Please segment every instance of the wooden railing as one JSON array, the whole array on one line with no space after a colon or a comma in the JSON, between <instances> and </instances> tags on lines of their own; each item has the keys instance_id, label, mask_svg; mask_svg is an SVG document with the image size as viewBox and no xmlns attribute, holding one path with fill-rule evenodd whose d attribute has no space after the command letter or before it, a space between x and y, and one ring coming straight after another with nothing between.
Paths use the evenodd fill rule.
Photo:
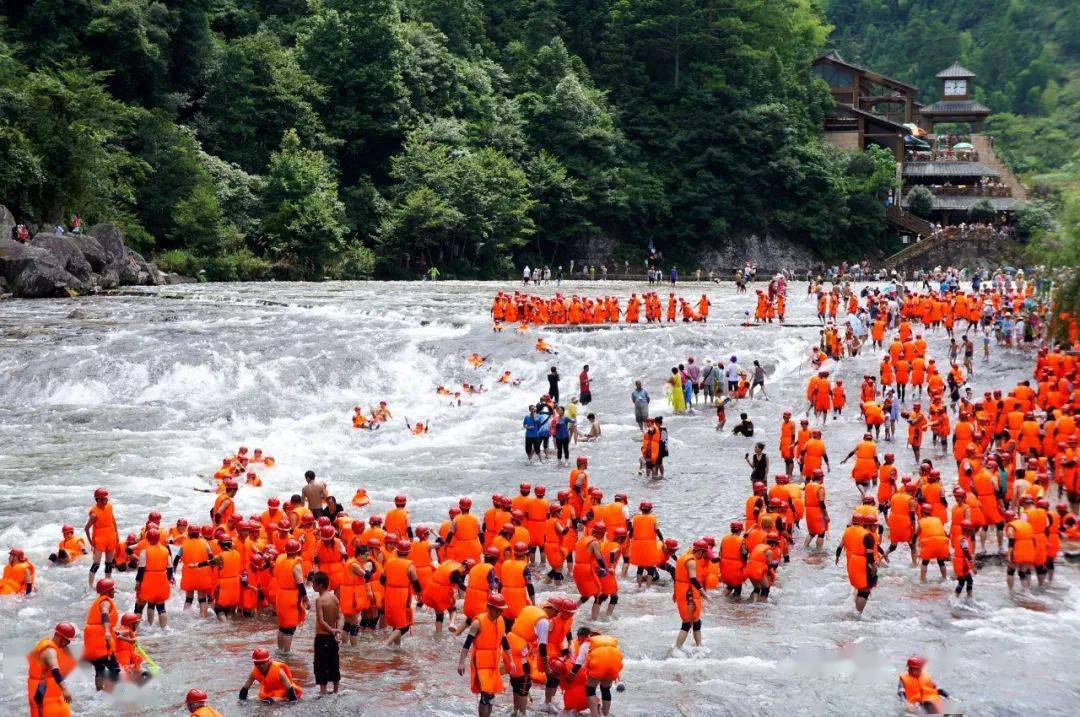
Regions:
<instances>
[{"instance_id":1,"label":"wooden railing","mask_svg":"<svg viewBox=\"0 0 1080 717\"><path fill-rule=\"evenodd\" d=\"M895 224L916 234L921 237L929 237L933 232L933 228L931 224L925 220L911 213L906 211L895 205L888 205L886 209L887 218Z\"/></svg>"}]
</instances>

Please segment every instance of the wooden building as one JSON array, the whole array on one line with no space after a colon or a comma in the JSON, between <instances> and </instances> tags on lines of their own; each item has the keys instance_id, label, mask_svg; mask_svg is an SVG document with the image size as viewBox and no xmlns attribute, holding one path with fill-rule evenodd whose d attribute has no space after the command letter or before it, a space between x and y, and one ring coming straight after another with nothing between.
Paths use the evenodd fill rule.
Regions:
<instances>
[{"instance_id":1,"label":"wooden building","mask_svg":"<svg viewBox=\"0 0 1080 717\"><path fill-rule=\"evenodd\" d=\"M894 153L898 162L903 161L905 129L902 124L916 122L921 105L917 101L918 88L845 61L834 49L816 58L811 65L811 73L828 84L836 105L825 121L825 137L831 144L847 149L862 150L871 145L885 147Z\"/></svg>"}]
</instances>

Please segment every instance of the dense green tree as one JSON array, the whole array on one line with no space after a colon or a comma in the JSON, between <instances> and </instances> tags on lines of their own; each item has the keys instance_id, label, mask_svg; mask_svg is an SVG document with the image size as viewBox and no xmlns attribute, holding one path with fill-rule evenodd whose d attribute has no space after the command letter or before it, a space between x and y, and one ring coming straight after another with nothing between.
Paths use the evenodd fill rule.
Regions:
<instances>
[{"instance_id":1,"label":"dense green tree","mask_svg":"<svg viewBox=\"0 0 1080 717\"><path fill-rule=\"evenodd\" d=\"M341 168L348 183L362 174L382 171L388 158L397 151L410 119L407 90L403 78L407 54L398 0L327 0L326 4L309 17L297 41L303 68L327 89L326 100L321 106L326 125L333 135L342 141Z\"/></svg>"},{"instance_id":2,"label":"dense green tree","mask_svg":"<svg viewBox=\"0 0 1080 717\"><path fill-rule=\"evenodd\" d=\"M474 272L492 268L511 251L523 245L535 228L530 213L533 205L525 172L514 161L491 147L474 149L434 138L423 128L418 128L392 163L392 176L398 183L391 190L394 203L381 227L378 239L380 251L395 266L419 266L418 261L453 265L462 270Z\"/></svg>"},{"instance_id":3,"label":"dense green tree","mask_svg":"<svg viewBox=\"0 0 1080 717\"><path fill-rule=\"evenodd\" d=\"M925 187L919 186L911 190L908 194L908 209L913 213L924 218L929 218L932 210L933 199L933 195L930 190Z\"/></svg>"},{"instance_id":4,"label":"dense green tree","mask_svg":"<svg viewBox=\"0 0 1080 717\"><path fill-rule=\"evenodd\" d=\"M293 128L307 147L322 147L328 145L320 118L313 107L324 98L324 90L298 66L292 50L282 46L276 36L263 29L257 33L228 42L210 70L196 123L208 151L251 172L263 172L270 154L278 145L285 130Z\"/></svg>"},{"instance_id":5,"label":"dense green tree","mask_svg":"<svg viewBox=\"0 0 1080 717\"><path fill-rule=\"evenodd\" d=\"M346 231L344 206L338 197L337 181L329 163L321 152L305 148L295 130L289 129L283 136L280 149L271 155L262 202L266 212L264 224L266 248L269 254L298 268L302 275L320 277L328 261L343 249Z\"/></svg>"}]
</instances>

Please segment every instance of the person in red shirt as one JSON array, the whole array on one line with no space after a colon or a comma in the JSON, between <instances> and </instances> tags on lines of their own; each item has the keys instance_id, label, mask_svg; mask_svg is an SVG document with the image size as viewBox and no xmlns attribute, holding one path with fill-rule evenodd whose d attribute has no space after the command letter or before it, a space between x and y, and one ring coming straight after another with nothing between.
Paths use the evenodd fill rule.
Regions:
<instances>
[{"instance_id":1,"label":"person in red shirt","mask_svg":"<svg viewBox=\"0 0 1080 717\"><path fill-rule=\"evenodd\" d=\"M579 401L581 405L586 405L590 403L592 399L591 392L591 379L589 373L589 366L585 365L579 376Z\"/></svg>"}]
</instances>

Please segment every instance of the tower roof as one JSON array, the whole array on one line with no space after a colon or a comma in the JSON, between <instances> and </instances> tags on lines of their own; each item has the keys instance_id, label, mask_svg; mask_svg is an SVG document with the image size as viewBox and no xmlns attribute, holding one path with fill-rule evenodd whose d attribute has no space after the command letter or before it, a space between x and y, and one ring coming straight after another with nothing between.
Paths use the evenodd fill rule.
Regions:
<instances>
[{"instance_id":1,"label":"tower roof","mask_svg":"<svg viewBox=\"0 0 1080 717\"><path fill-rule=\"evenodd\" d=\"M976 77L974 73L960 65L958 62L954 62L950 67L936 74L936 78L941 79L967 79Z\"/></svg>"}]
</instances>

